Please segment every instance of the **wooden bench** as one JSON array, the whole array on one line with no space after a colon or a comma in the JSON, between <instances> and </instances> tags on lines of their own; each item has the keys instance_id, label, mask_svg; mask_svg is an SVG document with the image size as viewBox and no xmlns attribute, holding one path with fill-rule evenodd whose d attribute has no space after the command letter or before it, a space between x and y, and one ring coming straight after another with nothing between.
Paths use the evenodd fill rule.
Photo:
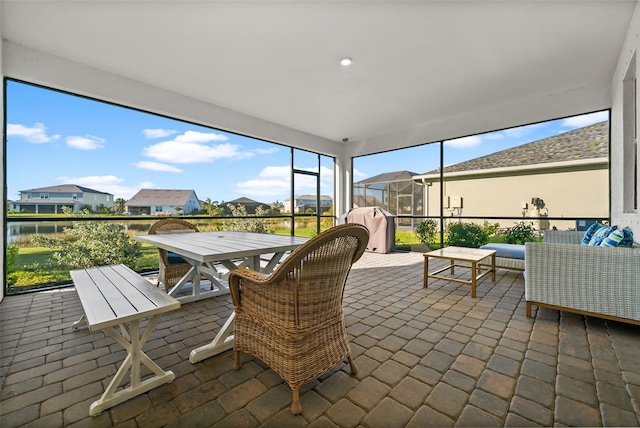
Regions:
<instances>
[{"instance_id":1,"label":"wooden bench","mask_svg":"<svg viewBox=\"0 0 640 428\"><path fill-rule=\"evenodd\" d=\"M103 331L127 351L127 356L101 397L90 406L90 416L97 416L104 410L150 390L160 385L172 382L176 376L170 371L164 371L143 352L142 348L160 319L160 314L180 308L180 302L152 284L125 265L111 265L70 271L70 273L85 313L73 326L74 330L85 325L91 332ZM154 375L142 381L140 372L141 363L150 369ZM128 386L115 392L130 369L130 382ZM144 331L140 331L139 320L151 317Z\"/></svg>"}]
</instances>

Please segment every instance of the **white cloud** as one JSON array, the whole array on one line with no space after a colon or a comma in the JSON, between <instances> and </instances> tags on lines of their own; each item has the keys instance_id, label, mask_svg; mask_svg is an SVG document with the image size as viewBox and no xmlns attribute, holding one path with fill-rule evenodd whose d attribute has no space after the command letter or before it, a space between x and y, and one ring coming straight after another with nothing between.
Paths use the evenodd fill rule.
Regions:
<instances>
[{"instance_id":1,"label":"white cloud","mask_svg":"<svg viewBox=\"0 0 640 428\"><path fill-rule=\"evenodd\" d=\"M269 166L260 171L258 177L240 183L236 183L235 190L243 196L254 197L288 198L290 194L290 177L291 171L289 166ZM295 180L296 194L307 193L315 194L316 188L316 178L311 176L297 174ZM333 171L326 167L321 167L321 189L331 189L333 186ZM314 171L314 168L300 168L309 171Z\"/></svg>"},{"instance_id":2,"label":"white cloud","mask_svg":"<svg viewBox=\"0 0 640 428\"><path fill-rule=\"evenodd\" d=\"M194 131L186 131L185 133L178 136L174 139L174 141L186 143L205 143L215 141L227 141L229 138L221 134L209 133L205 133Z\"/></svg>"},{"instance_id":3,"label":"white cloud","mask_svg":"<svg viewBox=\"0 0 640 428\"><path fill-rule=\"evenodd\" d=\"M609 115L607 111L600 112L592 113L589 114L567 118L562 121L562 126L566 127L577 128L584 127L596 123L608 120L609 119Z\"/></svg>"},{"instance_id":4,"label":"white cloud","mask_svg":"<svg viewBox=\"0 0 640 428\"><path fill-rule=\"evenodd\" d=\"M143 129L143 133L147 139L163 138L177 133L179 132L174 130L156 129Z\"/></svg>"},{"instance_id":5,"label":"white cloud","mask_svg":"<svg viewBox=\"0 0 640 428\"><path fill-rule=\"evenodd\" d=\"M145 155L162 162L185 164L204 163L209 163L219 159L230 158L245 158L244 154L238 150L239 146L227 143L211 146L205 144L180 142L174 140L163 142L146 147L142 150Z\"/></svg>"},{"instance_id":6,"label":"white cloud","mask_svg":"<svg viewBox=\"0 0 640 428\"><path fill-rule=\"evenodd\" d=\"M354 179L355 177L360 178L367 177L367 174L358 170L354 168L353 173Z\"/></svg>"},{"instance_id":7,"label":"white cloud","mask_svg":"<svg viewBox=\"0 0 640 428\"><path fill-rule=\"evenodd\" d=\"M481 144L482 139L479 135L470 136L446 141L445 140L444 144L450 147L457 148L469 148L477 146Z\"/></svg>"},{"instance_id":8,"label":"white cloud","mask_svg":"<svg viewBox=\"0 0 640 428\"><path fill-rule=\"evenodd\" d=\"M74 177L62 176L55 179L66 184L74 184L90 188L96 190L113 194L115 199L120 198L129 199L142 188L153 188L154 184L150 182L142 182L133 186L128 186L124 185L124 179L113 175L109 175L105 176L96 176Z\"/></svg>"},{"instance_id":9,"label":"white cloud","mask_svg":"<svg viewBox=\"0 0 640 428\"><path fill-rule=\"evenodd\" d=\"M254 155L248 152L243 152L239 150L240 146L235 144L227 143L213 145L208 143L227 141L229 139L224 135L212 133L205 133L193 131L187 131L173 139L153 144L143 148L143 154L161 162L185 164L204 163L209 163L221 159L228 158L243 159Z\"/></svg>"},{"instance_id":10,"label":"white cloud","mask_svg":"<svg viewBox=\"0 0 640 428\"><path fill-rule=\"evenodd\" d=\"M134 164L137 168L151 170L155 171L170 172L180 173L184 171L180 169L173 166L161 163L148 161L140 161Z\"/></svg>"},{"instance_id":11,"label":"white cloud","mask_svg":"<svg viewBox=\"0 0 640 428\"><path fill-rule=\"evenodd\" d=\"M279 151L280 150L276 147L272 148L264 149L256 149L253 151L257 154L264 155L275 153Z\"/></svg>"},{"instance_id":12,"label":"white cloud","mask_svg":"<svg viewBox=\"0 0 640 428\"><path fill-rule=\"evenodd\" d=\"M83 137L81 136L70 136L66 138L67 145L73 148L81 150L93 150L103 148L105 139L89 135Z\"/></svg>"},{"instance_id":13,"label":"white cloud","mask_svg":"<svg viewBox=\"0 0 640 428\"><path fill-rule=\"evenodd\" d=\"M16 136L24 138L27 142L38 144L47 143L61 138L58 134L50 136L46 134L46 126L41 123L34 123L33 127L28 127L21 124L7 124L7 136Z\"/></svg>"}]
</instances>

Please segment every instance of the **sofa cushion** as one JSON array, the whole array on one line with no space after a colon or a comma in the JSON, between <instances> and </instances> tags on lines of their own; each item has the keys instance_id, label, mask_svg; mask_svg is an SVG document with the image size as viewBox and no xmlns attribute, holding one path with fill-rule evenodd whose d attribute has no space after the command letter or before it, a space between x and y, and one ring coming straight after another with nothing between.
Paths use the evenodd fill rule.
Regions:
<instances>
[{"instance_id":1,"label":"sofa cushion","mask_svg":"<svg viewBox=\"0 0 640 428\"><path fill-rule=\"evenodd\" d=\"M605 226L601 224L596 222L591 225L586 231L581 241L580 240L580 245L589 245L589 243L594 234L600 229L605 227Z\"/></svg>"},{"instance_id":2,"label":"sofa cushion","mask_svg":"<svg viewBox=\"0 0 640 428\"><path fill-rule=\"evenodd\" d=\"M617 229L617 226L613 226L600 228L594 233L588 245L593 246L599 246L606 237L612 232Z\"/></svg>"},{"instance_id":3,"label":"sofa cushion","mask_svg":"<svg viewBox=\"0 0 640 428\"><path fill-rule=\"evenodd\" d=\"M479 249L496 250L496 257L500 257L524 260L525 256L525 245L511 244L490 243L482 246Z\"/></svg>"},{"instance_id":4,"label":"sofa cushion","mask_svg":"<svg viewBox=\"0 0 640 428\"><path fill-rule=\"evenodd\" d=\"M633 237L633 233L629 227L624 227L622 231L624 235L624 237L617 246L624 247L632 247L634 243Z\"/></svg>"},{"instance_id":5,"label":"sofa cushion","mask_svg":"<svg viewBox=\"0 0 640 428\"><path fill-rule=\"evenodd\" d=\"M606 247L617 247L624 238L624 234L622 230L614 230L604 239L600 245Z\"/></svg>"}]
</instances>

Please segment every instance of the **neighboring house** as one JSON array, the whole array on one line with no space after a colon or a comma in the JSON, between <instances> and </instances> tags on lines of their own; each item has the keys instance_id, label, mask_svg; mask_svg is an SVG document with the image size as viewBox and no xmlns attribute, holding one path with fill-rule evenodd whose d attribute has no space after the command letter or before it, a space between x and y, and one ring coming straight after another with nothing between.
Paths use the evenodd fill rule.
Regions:
<instances>
[{"instance_id":1,"label":"neighboring house","mask_svg":"<svg viewBox=\"0 0 640 428\"><path fill-rule=\"evenodd\" d=\"M380 174L360 181L353 184L353 204L354 208L362 207L379 206L393 215L404 215L423 216L423 200L424 194L422 184L412 178L418 174L406 170ZM399 229L405 227L414 227L423 220L408 218L398 218L396 223Z\"/></svg>"},{"instance_id":2,"label":"neighboring house","mask_svg":"<svg viewBox=\"0 0 640 428\"><path fill-rule=\"evenodd\" d=\"M102 211L103 207L107 208L111 210L114 208L114 195L74 184L64 184L46 187L29 189L20 191L20 200L14 201L10 201L10 207L12 211L18 212L40 214L53 214L62 213L62 207L71 207L75 213L88 206L93 211Z\"/></svg>"},{"instance_id":3,"label":"neighboring house","mask_svg":"<svg viewBox=\"0 0 640 428\"><path fill-rule=\"evenodd\" d=\"M608 159L609 133L608 122L603 122L445 167L443 173L444 184L443 195L444 214L449 217L468 216L484 217L492 223L499 223L501 227L512 227L515 220L492 220L491 217L527 217L539 230L555 226L560 229L576 228L576 220L549 221L544 217L578 217L607 218L609 211L609 164ZM401 171L384 173L353 184L353 207L379 206L395 215L440 216L440 172L436 170L423 174ZM419 219L398 218L397 226L415 226ZM480 223L484 220L473 220Z\"/></svg>"},{"instance_id":4,"label":"neighboring house","mask_svg":"<svg viewBox=\"0 0 640 428\"><path fill-rule=\"evenodd\" d=\"M444 192L444 212L450 216L482 216L494 223L489 217L529 217L536 228L543 229L554 227L561 229L576 228L576 220L545 220L545 217L578 217L609 218L609 127L606 121L446 167L443 172ZM425 215L438 216L440 212L440 174L437 170L413 177L425 185ZM501 227L512 227L515 220L501 220Z\"/></svg>"},{"instance_id":5,"label":"neighboring house","mask_svg":"<svg viewBox=\"0 0 640 428\"><path fill-rule=\"evenodd\" d=\"M317 211L317 204L316 195L296 195L292 205L290 197L283 201L283 212L296 213L300 214L312 210L315 214ZM320 195L320 215L325 213L333 206L333 201L331 197L327 195Z\"/></svg>"},{"instance_id":6,"label":"neighboring house","mask_svg":"<svg viewBox=\"0 0 640 428\"><path fill-rule=\"evenodd\" d=\"M235 206L244 206L247 214L256 214L256 209L260 207L264 210L270 209L270 206L266 204L244 197L242 197L228 202L225 204L231 204Z\"/></svg>"},{"instance_id":7,"label":"neighboring house","mask_svg":"<svg viewBox=\"0 0 640 428\"><path fill-rule=\"evenodd\" d=\"M132 215L190 214L202 208L194 190L179 190L157 189L142 189L126 202L126 211Z\"/></svg>"}]
</instances>

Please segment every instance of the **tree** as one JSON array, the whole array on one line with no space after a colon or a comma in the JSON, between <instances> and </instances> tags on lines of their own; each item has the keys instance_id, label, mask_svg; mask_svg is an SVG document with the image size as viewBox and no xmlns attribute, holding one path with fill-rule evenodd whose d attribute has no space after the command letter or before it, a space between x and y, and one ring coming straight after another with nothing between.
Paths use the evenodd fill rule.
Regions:
<instances>
[{"instance_id":1,"label":"tree","mask_svg":"<svg viewBox=\"0 0 640 428\"><path fill-rule=\"evenodd\" d=\"M126 206L126 200L122 198L118 198L114 200L115 204L115 208L116 214L122 215L124 213Z\"/></svg>"},{"instance_id":2,"label":"tree","mask_svg":"<svg viewBox=\"0 0 640 428\"><path fill-rule=\"evenodd\" d=\"M271 208L270 209L272 215L280 215L284 209L284 205L282 201L276 200L270 204Z\"/></svg>"}]
</instances>

